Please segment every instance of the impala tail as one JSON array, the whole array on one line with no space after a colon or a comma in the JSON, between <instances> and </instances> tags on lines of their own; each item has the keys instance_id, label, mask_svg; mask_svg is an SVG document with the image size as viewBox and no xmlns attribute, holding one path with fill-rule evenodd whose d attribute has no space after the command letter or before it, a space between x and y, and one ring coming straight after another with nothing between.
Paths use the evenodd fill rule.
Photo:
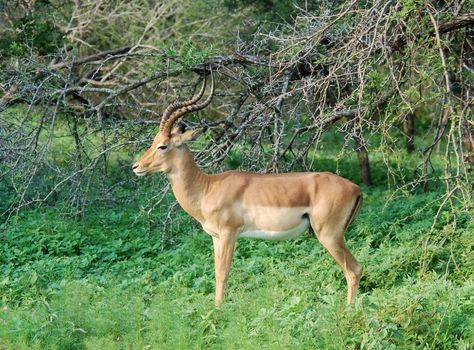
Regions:
<instances>
[{"instance_id":1,"label":"impala tail","mask_svg":"<svg viewBox=\"0 0 474 350\"><path fill-rule=\"evenodd\" d=\"M351 225L358 215L362 206L363 198L361 191L360 193L356 198L354 206L347 222L344 229L345 230Z\"/></svg>"}]
</instances>

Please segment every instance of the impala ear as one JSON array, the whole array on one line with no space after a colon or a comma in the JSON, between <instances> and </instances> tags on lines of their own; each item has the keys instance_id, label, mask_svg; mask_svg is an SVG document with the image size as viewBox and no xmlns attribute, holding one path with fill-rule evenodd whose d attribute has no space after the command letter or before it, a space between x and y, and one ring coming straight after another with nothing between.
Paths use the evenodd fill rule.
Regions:
<instances>
[{"instance_id":1,"label":"impala ear","mask_svg":"<svg viewBox=\"0 0 474 350\"><path fill-rule=\"evenodd\" d=\"M203 134L206 130L205 128L200 128L198 129L186 131L182 133L178 133L172 134L171 141L177 146L179 146L188 141L193 141Z\"/></svg>"},{"instance_id":2,"label":"impala ear","mask_svg":"<svg viewBox=\"0 0 474 350\"><path fill-rule=\"evenodd\" d=\"M179 126L174 127L171 133L172 134L181 134L185 133L186 129L186 124L183 122L181 122L177 125Z\"/></svg>"},{"instance_id":3,"label":"impala ear","mask_svg":"<svg viewBox=\"0 0 474 350\"><path fill-rule=\"evenodd\" d=\"M183 134L186 130L186 124L183 122L181 122L178 126L180 133Z\"/></svg>"}]
</instances>

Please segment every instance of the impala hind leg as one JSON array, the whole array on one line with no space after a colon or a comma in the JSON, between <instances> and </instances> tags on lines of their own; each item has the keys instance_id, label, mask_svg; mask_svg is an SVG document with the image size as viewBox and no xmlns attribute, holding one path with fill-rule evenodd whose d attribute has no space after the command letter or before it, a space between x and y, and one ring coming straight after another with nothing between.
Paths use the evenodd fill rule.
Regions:
<instances>
[{"instance_id":1,"label":"impala hind leg","mask_svg":"<svg viewBox=\"0 0 474 350\"><path fill-rule=\"evenodd\" d=\"M235 238L222 235L219 239L213 236L214 253L215 273L216 288L215 293L215 306L219 308L222 304L227 283L230 268L235 246Z\"/></svg>"},{"instance_id":2,"label":"impala hind leg","mask_svg":"<svg viewBox=\"0 0 474 350\"><path fill-rule=\"evenodd\" d=\"M356 295L359 283L362 273L362 267L350 252L346 246L344 240L344 231L339 229L339 230L334 231L324 228L317 233L317 237L321 243L334 259L341 268L345 276L348 285L347 298L347 303L350 304Z\"/></svg>"}]
</instances>

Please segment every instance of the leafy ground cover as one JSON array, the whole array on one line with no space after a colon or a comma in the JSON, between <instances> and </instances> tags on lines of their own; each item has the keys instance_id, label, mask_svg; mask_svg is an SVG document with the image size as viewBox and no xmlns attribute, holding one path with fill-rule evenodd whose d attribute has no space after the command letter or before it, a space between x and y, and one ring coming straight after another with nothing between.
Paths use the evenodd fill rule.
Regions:
<instances>
[{"instance_id":1,"label":"leafy ground cover","mask_svg":"<svg viewBox=\"0 0 474 350\"><path fill-rule=\"evenodd\" d=\"M347 234L348 245L365 268L359 295L354 305L345 306L345 282L342 274L315 238L307 234L296 240L277 242L240 239L233 263L226 302L220 311L213 308L213 287L212 241L182 211L178 217L178 229L172 232L179 242L171 248L163 246L163 237L156 231L149 232L146 217L138 215L135 205L91 208L84 220L59 216L54 209L30 210L22 212L14 221L3 225L0 237L0 293L2 300L0 315L0 347L7 349L192 349L210 348L241 349L251 348L286 349L290 348L365 349L388 348L467 349L474 343L474 292L472 248L474 240L474 225L468 213L458 214L454 231L450 214L442 214L432 230L433 219L439 206L436 193L416 194L387 201L392 192L378 189L366 190L364 209Z\"/></svg>"}]
</instances>

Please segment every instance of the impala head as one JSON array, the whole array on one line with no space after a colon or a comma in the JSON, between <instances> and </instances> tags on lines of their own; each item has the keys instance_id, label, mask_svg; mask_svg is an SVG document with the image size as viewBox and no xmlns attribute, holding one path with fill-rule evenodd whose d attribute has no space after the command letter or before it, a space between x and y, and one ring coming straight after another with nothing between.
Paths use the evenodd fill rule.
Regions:
<instances>
[{"instance_id":1,"label":"impala head","mask_svg":"<svg viewBox=\"0 0 474 350\"><path fill-rule=\"evenodd\" d=\"M202 134L204 130L202 128L194 130L186 131L182 127L172 128L178 119L187 113L200 110L206 107L211 101L214 90L214 81L211 73L211 90L206 100L200 103L198 102L203 97L206 86L206 76L204 79L202 87L198 94L188 101L179 102L175 102L169 105L163 113L160 125L160 130L155 137L151 146L132 167L135 174L139 176L143 176L149 173L162 172L171 172L174 163L179 157L183 150L182 146L185 142L194 140Z\"/></svg>"}]
</instances>

